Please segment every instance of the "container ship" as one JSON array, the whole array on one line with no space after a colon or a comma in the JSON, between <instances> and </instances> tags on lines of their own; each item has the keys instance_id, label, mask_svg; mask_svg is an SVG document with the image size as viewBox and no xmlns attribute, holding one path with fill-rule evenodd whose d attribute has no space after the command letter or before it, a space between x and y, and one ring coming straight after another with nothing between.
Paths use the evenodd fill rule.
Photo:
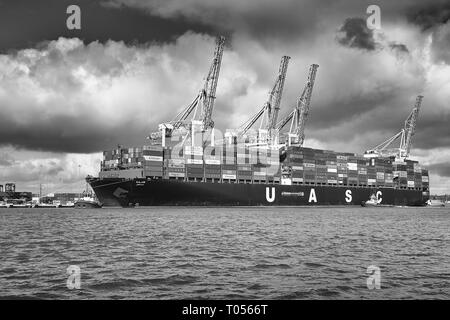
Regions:
<instances>
[{"instance_id":1,"label":"container ship","mask_svg":"<svg viewBox=\"0 0 450 320\"><path fill-rule=\"evenodd\" d=\"M119 147L104 152L98 177L87 176L86 180L91 186L100 202L105 206L270 206L360 205L373 196L380 205L423 206L429 200L429 173L417 161L408 159L423 96L417 96L413 109L399 132L379 145L361 154L307 148L303 146L306 121L310 110L311 98L318 66L314 64L310 66L306 84L294 107L281 121L278 117L289 57L283 55L276 80L267 100L256 114L238 128L226 131L223 135L214 126L212 114L225 41L223 37L218 37L212 62L203 87L193 101L171 121L160 124L157 131L150 135L148 144L137 147Z\"/></svg>"}]
</instances>

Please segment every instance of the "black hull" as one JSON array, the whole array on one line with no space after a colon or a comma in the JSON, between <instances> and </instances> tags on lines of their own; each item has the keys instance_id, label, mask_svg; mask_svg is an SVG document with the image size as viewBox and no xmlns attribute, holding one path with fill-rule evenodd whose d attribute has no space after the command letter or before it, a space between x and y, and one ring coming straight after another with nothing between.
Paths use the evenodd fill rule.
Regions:
<instances>
[{"instance_id":1,"label":"black hull","mask_svg":"<svg viewBox=\"0 0 450 320\"><path fill-rule=\"evenodd\" d=\"M100 202L105 206L120 206L125 207L137 205L142 206L303 206L326 205L359 205L369 199L372 194L377 194L381 204L386 205L411 206L423 206L428 199L428 194L416 189L373 188L338 186L292 185L268 184L249 184L198 182L188 182L177 180L156 179L158 180L107 178L102 179L90 178L89 182Z\"/></svg>"}]
</instances>

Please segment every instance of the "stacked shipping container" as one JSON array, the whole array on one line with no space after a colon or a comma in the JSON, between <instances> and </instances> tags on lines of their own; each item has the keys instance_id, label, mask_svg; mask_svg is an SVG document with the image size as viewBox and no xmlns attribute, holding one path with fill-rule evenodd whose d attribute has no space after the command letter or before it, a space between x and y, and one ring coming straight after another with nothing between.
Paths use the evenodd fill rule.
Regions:
<instances>
[{"instance_id":1,"label":"stacked shipping container","mask_svg":"<svg viewBox=\"0 0 450 320\"><path fill-rule=\"evenodd\" d=\"M265 149L223 144L215 147L209 146L205 148L188 146L181 148L170 147L164 148L155 145L138 148L120 148L105 152L101 166L103 171L134 169L141 168L143 177L233 183L272 183L293 184L376 187L428 188L429 184L428 171L421 168L417 161L408 160L396 163L393 158L366 158L360 155L298 147L287 147L285 159L279 164L279 149Z\"/></svg>"}]
</instances>

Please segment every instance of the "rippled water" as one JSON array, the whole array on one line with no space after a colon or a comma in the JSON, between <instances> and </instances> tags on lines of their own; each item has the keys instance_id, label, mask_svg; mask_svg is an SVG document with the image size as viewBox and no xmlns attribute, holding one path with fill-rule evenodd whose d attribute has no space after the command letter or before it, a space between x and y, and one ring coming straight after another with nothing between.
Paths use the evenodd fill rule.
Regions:
<instances>
[{"instance_id":1,"label":"rippled water","mask_svg":"<svg viewBox=\"0 0 450 320\"><path fill-rule=\"evenodd\" d=\"M76 210L72 209L0 209L0 297L82 299L102 298L125 299L220 299L359 299L450 298L450 208L280 208L157 208ZM66 269L70 265L78 265L81 269L81 290L69 290L66 285L67 277ZM371 264L381 268L381 289L369 290L366 285L367 269Z\"/></svg>"}]
</instances>

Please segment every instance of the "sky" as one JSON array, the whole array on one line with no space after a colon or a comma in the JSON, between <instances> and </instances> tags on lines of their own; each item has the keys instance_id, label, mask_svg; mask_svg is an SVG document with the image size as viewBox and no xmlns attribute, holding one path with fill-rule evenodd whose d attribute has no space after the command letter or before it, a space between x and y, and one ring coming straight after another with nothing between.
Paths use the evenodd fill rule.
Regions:
<instances>
[{"instance_id":1,"label":"sky","mask_svg":"<svg viewBox=\"0 0 450 320\"><path fill-rule=\"evenodd\" d=\"M291 111L305 84L309 65L319 64L306 131L305 146L339 151L362 153L397 133L411 110L417 95L424 95L410 156L429 168L432 193L450 193L450 2L438 0L423 1L413 0L384 1L338 0L245 0L214 1L210 0L40 0L0 0L0 184L15 182L18 189L36 192L43 183L44 192L81 191L86 174L97 175L102 152L121 144L127 146L141 146L147 143L145 138L160 122L170 120L195 98L209 69L216 35L225 35L226 43L218 85L213 119L217 129L236 128L262 107L273 84L282 55L290 56L280 114L280 118ZM68 6L74 4L81 8L81 30L69 30L66 25ZM380 29L374 30L367 27L367 7L372 4L380 6Z\"/></svg>"}]
</instances>

